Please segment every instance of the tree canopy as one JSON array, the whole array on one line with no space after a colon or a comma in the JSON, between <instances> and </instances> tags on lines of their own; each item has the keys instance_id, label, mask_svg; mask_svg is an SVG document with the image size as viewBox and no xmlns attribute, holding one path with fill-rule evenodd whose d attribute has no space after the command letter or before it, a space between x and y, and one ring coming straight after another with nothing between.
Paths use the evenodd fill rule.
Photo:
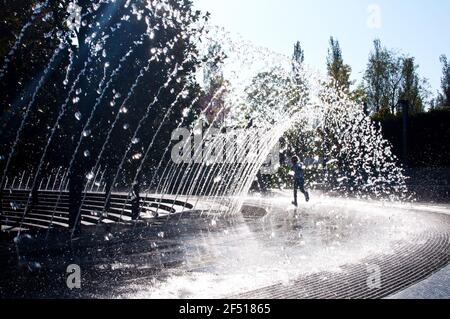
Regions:
<instances>
[{"instance_id":1,"label":"tree canopy","mask_svg":"<svg viewBox=\"0 0 450 319\"><path fill-rule=\"evenodd\" d=\"M442 70L441 87L441 91L438 96L438 103L440 107L450 107L450 64L447 58L447 56L443 55L439 58L442 64Z\"/></svg>"},{"instance_id":2,"label":"tree canopy","mask_svg":"<svg viewBox=\"0 0 450 319\"><path fill-rule=\"evenodd\" d=\"M122 181L130 180L134 175L146 150L150 150L143 166L151 169L161 158L166 148L160 147L148 148L155 140L170 141L170 134L182 119L189 121L185 116L185 109L191 107L190 120L199 108L196 97L201 94L199 86L192 75L199 64L196 47L191 35L199 31L196 23L202 19L201 13L193 10L191 0L170 0L163 7L146 1L122 2L78 0L78 13L69 8L69 1L49 1L47 7L38 1L12 1L1 14L2 30L0 38L2 61L10 60L4 75L0 80L1 130L2 155L6 157L14 142L19 130L20 134L9 172L14 173L23 170L31 171L43 159L46 169L51 170L59 166L68 167L70 163L80 167L83 172L89 171L96 163L102 167L117 167L124 157ZM24 30L20 44L12 55L7 54L13 46L21 29ZM27 108L29 116L23 121ZM5 164L3 160L0 164L2 171ZM78 14L78 21L72 14Z\"/></svg>"},{"instance_id":3,"label":"tree canopy","mask_svg":"<svg viewBox=\"0 0 450 319\"><path fill-rule=\"evenodd\" d=\"M350 89L351 83L350 79L351 71L351 67L347 64L345 64L343 59L342 52L340 46L339 41L331 37L329 42L329 46L327 60L327 66L328 74L334 81L334 85L338 88L347 91Z\"/></svg>"}]
</instances>

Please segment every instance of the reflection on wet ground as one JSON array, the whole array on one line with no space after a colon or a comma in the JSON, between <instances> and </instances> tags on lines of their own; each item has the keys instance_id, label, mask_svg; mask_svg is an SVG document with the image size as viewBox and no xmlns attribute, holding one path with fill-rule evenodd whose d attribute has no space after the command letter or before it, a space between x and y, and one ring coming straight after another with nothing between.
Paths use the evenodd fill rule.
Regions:
<instances>
[{"instance_id":1,"label":"reflection on wet ground","mask_svg":"<svg viewBox=\"0 0 450 319\"><path fill-rule=\"evenodd\" d=\"M115 298L219 298L234 296L243 297L310 297L312 291L322 291L327 284L334 288L340 280L350 285L353 277L365 281L362 269L373 259L388 273L402 262L407 262L425 272L433 272L448 263L449 251L450 216L416 211L402 207L382 206L372 203L320 197L296 209L289 205L289 198L281 196L269 199L248 199L241 215L233 217L206 216L198 212L183 214L182 218L163 219L151 225L112 226L86 230L81 239L68 244L63 235L53 235L44 245L40 240L23 236L16 245L3 245L1 252L3 256L0 295L4 297L51 297L61 298L82 297ZM66 284L66 269L72 263L81 267L82 289L70 291ZM414 262L415 249L426 249L436 256L429 268ZM382 297L422 278L403 277L397 274L400 281L379 292ZM360 297L366 297L362 286ZM355 265L363 267L356 271ZM340 287L337 291L349 289ZM405 252L403 257L398 250ZM422 260L425 256L416 256Z\"/></svg>"}]
</instances>

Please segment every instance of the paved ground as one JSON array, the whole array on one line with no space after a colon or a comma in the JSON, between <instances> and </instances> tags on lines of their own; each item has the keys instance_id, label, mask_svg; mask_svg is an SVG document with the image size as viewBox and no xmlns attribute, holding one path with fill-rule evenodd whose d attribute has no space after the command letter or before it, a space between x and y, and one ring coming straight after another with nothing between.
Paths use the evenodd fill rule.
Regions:
<instances>
[{"instance_id":1,"label":"paved ground","mask_svg":"<svg viewBox=\"0 0 450 319\"><path fill-rule=\"evenodd\" d=\"M432 208L419 205L387 204L353 200L342 200L315 196L311 202L295 209L289 204L290 200L284 193L269 199L248 198L242 216L222 218L192 213L151 221L150 225L140 224L92 229L86 226L82 239L69 243L63 234L53 234L51 240L44 242L34 238L22 238L20 245L3 244L1 249L0 297L72 298L77 297L114 298L385 298L423 281L447 266L450 259L450 217L445 206ZM66 285L66 267L73 263L80 265L82 273L82 289L70 291Z\"/></svg>"},{"instance_id":2,"label":"paved ground","mask_svg":"<svg viewBox=\"0 0 450 319\"><path fill-rule=\"evenodd\" d=\"M450 266L447 267L431 276L425 280L414 285L394 295L389 297L389 299L450 299Z\"/></svg>"}]
</instances>

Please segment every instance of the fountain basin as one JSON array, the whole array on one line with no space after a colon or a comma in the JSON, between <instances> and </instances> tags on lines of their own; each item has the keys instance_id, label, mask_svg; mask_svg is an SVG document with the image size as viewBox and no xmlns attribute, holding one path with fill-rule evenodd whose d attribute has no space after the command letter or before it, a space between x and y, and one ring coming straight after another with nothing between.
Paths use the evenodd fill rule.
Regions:
<instances>
[{"instance_id":1,"label":"fountain basin","mask_svg":"<svg viewBox=\"0 0 450 319\"><path fill-rule=\"evenodd\" d=\"M116 227L109 238L107 229L102 228L93 236L52 249L45 248L46 254L29 254L20 257L28 262L38 262L45 271L31 272L27 269L17 272L20 262L12 246L4 245L1 252L9 259L1 280L1 297L43 297L70 298L74 297L113 298L380 298L387 297L423 280L448 265L450 258L450 208L443 206L425 209L419 204L393 204L332 198L315 194L311 202L294 210L287 193L268 198L247 197L241 214L233 217L214 216L203 214L199 211L188 211L159 224L140 224ZM83 285L81 290L70 291L65 284L65 267L72 263L79 264L83 272ZM374 269L379 271L381 285L374 289L369 283Z\"/></svg>"}]
</instances>

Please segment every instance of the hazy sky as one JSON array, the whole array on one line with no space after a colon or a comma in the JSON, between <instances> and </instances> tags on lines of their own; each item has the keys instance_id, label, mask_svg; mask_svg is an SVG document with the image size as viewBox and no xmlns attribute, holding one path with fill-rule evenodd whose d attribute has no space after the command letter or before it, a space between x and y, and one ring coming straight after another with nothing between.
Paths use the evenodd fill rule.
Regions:
<instances>
[{"instance_id":1,"label":"hazy sky","mask_svg":"<svg viewBox=\"0 0 450 319\"><path fill-rule=\"evenodd\" d=\"M381 0L377 1L359 0L193 0L198 8L210 12L214 23L223 26L231 32L239 34L258 45L264 46L283 54L292 55L293 45L297 40L301 41L305 54L307 63L324 71L325 67L329 36L334 35L340 42L345 62L351 65L353 69L352 78L359 80L365 68L369 53L373 46L373 40L379 38L385 46L415 57L421 76L428 78L434 94L439 89L442 70L438 57L442 54L450 55L450 0Z\"/></svg>"}]
</instances>

